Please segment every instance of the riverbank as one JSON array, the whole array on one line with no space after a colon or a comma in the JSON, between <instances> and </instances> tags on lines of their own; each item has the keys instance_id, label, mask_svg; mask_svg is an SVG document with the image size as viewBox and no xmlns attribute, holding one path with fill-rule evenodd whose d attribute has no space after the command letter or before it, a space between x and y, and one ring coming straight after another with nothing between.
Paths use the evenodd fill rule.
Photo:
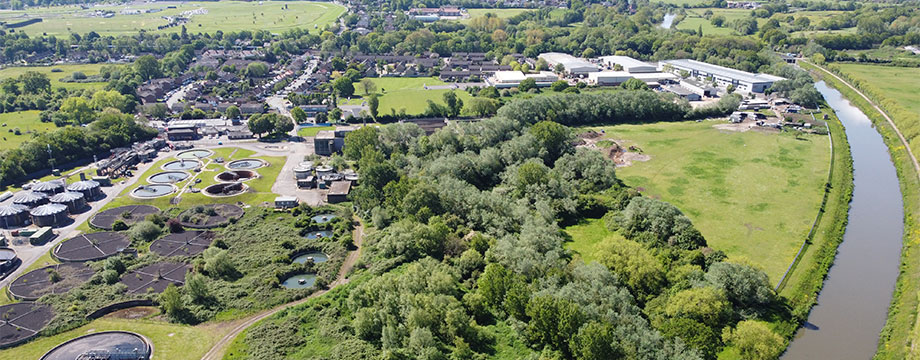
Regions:
<instances>
[{"instance_id":1,"label":"riverbank","mask_svg":"<svg viewBox=\"0 0 920 360\"><path fill-rule=\"evenodd\" d=\"M841 92L851 103L862 111L873 123L883 138L896 168L902 195L904 210L904 232L903 247L901 252L900 273L889 309L887 321L880 335L878 349L874 359L896 359L917 358L920 350L913 345L920 336L917 330L917 311L920 300L918 293L920 289L920 228L917 217L920 212L920 181L907 147L901 140L896 131L879 110L840 79L830 75L828 70L806 62L801 62L800 65L815 72L829 85Z\"/></svg>"}]
</instances>

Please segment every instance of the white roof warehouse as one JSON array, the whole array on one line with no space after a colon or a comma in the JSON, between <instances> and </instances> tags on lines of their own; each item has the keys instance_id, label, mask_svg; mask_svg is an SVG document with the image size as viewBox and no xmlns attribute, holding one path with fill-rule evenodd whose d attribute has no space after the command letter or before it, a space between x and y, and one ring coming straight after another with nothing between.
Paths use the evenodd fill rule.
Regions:
<instances>
[{"instance_id":1,"label":"white roof warehouse","mask_svg":"<svg viewBox=\"0 0 920 360\"><path fill-rule=\"evenodd\" d=\"M723 86L734 85L737 91L762 93L776 81L785 80L785 78L767 74L756 74L693 60L687 59L679 59L677 60L667 60L661 61L662 66L669 65L675 73L683 70L689 72L691 76L702 78L712 77L718 85Z\"/></svg>"},{"instance_id":2,"label":"white roof warehouse","mask_svg":"<svg viewBox=\"0 0 920 360\"><path fill-rule=\"evenodd\" d=\"M575 57L571 55L562 53L551 52L541 54L537 57L544 59L550 66L554 67L558 64L563 65L566 73L574 75L581 75L596 71L598 70L598 66L584 59Z\"/></svg>"}]
</instances>

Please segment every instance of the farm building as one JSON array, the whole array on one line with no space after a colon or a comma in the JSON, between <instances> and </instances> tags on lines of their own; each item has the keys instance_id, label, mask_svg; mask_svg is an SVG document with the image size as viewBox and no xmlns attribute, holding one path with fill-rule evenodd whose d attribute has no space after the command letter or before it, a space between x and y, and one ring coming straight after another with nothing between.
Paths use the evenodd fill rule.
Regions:
<instances>
[{"instance_id":1,"label":"farm building","mask_svg":"<svg viewBox=\"0 0 920 360\"><path fill-rule=\"evenodd\" d=\"M56 204L46 204L32 209L30 213L33 224L43 227L46 226L52 226L61 222L67 219L68 212L68 208L66 205Z\"/></svg>"},{"instance_id":2,"label":"farm building","mask_svg":"<svg viewBox=\"0 0 920 360\"><path fill-rule=\"evenodd\" d=\"M29 215L28 208L25 206L12 204L14 205L0 206L0 226L7 228L16 228L26 224L29 219Z\"/></svg>"},{"instance_id":3,"label":"farm building","mask_svg":"<svg viewBox=\"0 0 920 360\"><path fill-rule=\"evenodd\" d=\"M726 87L733 84L737 90L743 92L750 92L761 93L773 85L775 81L785 80L784 78L767 74L756 74L739 70L688 59L679 59L677 60L666 60L661 62L662 66L669 69L672 72L678 73L684 71L688 72L690 76L702 79L710 78L720 86Z\"/></svg>"},{"instance_id":4,"label":"farm building","mask_svg":"<svg viewBox=\"0 0 920 360\"><path fill-rule=\"evenodd\" d=\"M552 68L559 64L561 64L565 69L565 73L572 75L584 75L589 73L598 71L598 66L584 59L575 57L571 55L562 53L551 52L541 54L537 57L544 59Z\"/></svg>"}]
</instances>

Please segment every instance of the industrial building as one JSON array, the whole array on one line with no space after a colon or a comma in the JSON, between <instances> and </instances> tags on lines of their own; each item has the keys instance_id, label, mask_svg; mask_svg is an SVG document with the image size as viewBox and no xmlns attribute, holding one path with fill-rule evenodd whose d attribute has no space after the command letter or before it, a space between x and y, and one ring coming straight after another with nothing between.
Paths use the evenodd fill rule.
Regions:
<instances>
[{"instance_id":1,"label":"industrial building","mask_svg":"<svg viewBox=\"0 0 920 360\"><path fill-rule=\"evenodd\" d=\"M519 86L521 82L529 78L534 79L538 87L543 87L550 86L551 84L560 79L557 74L547 71L543 71L533 74L525 74L520 71L496 71L493 76L490 77L486 80L488 84L497 88L509 88Z\"/></svg>"},{"instance_id":2,"label":"industrial building","mask_svg":"<svg viewBox=\"0 0 920 360\"><path fill-rule=\"evenodd\" d=\"M64 192L55 195L50 198L50 202L54 204L59 204L67 206L69 212L73 214L82 211L87 205L87 203L83 193L79 192Z\"/></svg>"},{"instance_id":3,"label":"industrial building","mask_svg":"<svg viewBox=\"0 0 920 360\"><path fill-rule=\"evenodd\" d=\"M766 74L756 74L739 70L688 59L679 59L661 61L662 67L673 73L679 73L684 70L692 77L714 81L721 87L726 87L730 85L734 85L736 91L762 93L773 85L773 83L785 79L777 76Z\"/></svg>"},{"instance_id":4,"label":"industrial building","mask_svg":"<svg viewBox=\"0 0 920 360\"><path fill-rule=\"evenodd\" d=\"M679 77L673 74L660 72L640 73L629 73L625 71L603 71L601 72L593 72L588 74L588 83L593 85L604 86L616 86L621 84L631 78L635 78L642 81L650 87L654 88L666 84L676 82Z\"/></svg>"},{"instance_id":5,"label":"industrial building","mask_svg":"<svg viewBox=\"0 0 920 360\"><path fill-rule=\"evenodd\" d=\"M571 55L562 53L551 52L540 54L538 57L545 60L553 69L557 65L561 64L564 68L565 73L571 75L576 76L585 75L589 73L598 71L599 67L596 65L582 58L578 58Z\"/></svg>"},{"instance_id":6,"label":"industrial building","mask_svg":"<svg viewBox=\"0 0 920 360\"><path fill-rule=\"evenodd\" d=\"M18 228L28 223L29 219L29 214L28 207L21 205L14 205L0 206L0 225L4 228Z\"/></svg>"},{"instance_id":7,"label":"industrial building","mask_svg":"<svg viewBox=\"0 0 920 360\"><path fill-rule=\"evenodd\" d=\"M99 182L91 180L83 180L71 184L66 187L68 192L78 192L83 194L85 199L89 201L93 200L101 196L101 185Z\"/></svg>"},{"instance_id":8,"label":"industrial building","mask_svg":"<svg viewBox=\"0 0 920 360\"><path fill-rule=\"evenodd\" d=\"M330 185L330 189L327 195L327 203L339 203L347 201L347 195L349 194L351 187L351 181L335 181Z\"/></svg>"},{"instance_id":9,"label":"industrial building","mask_svg":"<svg viewBox=\"0 0 920 360\"><path fill-rule=\"evenodd\" d=\"M56 204L47 204L35 208L30 211L30 213L33 224L40 227L53 226L68 219L68 208L66 205Z\"/></svg>"},{"instance_id":10,"label":"industrial building","mask_svg":"<svg viewBox=\"0 0 920 360\"><path fill-rule=\"evenodd\" d=\"M604 56L599 58L601 64L612 69L615 65L619 65L622 67L622 71L629 73L653 73L658 71L656 65L651 64L626 56Z\"/></svg>"},{"instance_id":11,"label":"industrial building","mask_svg":"<svg viewBox=\"0 0 920 360\"><path fill-rule=\"evenodd\" d=\"M341 152L344 146L344 137L350 132L355 130L357 128L351 127L340 127L333 130L329 130L319 131L314 138L314 150L315 154L329 156L335 153Z\"/></svg>"},{"instance_id":12,"label":"industrial building","mask_svg":"<svg viewBox=\"0 0 920 360\"><path fill-rule=\"evenodd\" d=\"M64 191L65 186L63 180L50 180L52 181L40 182L33 185L32 184L31 191L43 193L50 196Z\"/></svg>"},{"instance_id":13,"label":"industrial building","mask_svg":"<svg viewBox=\"0 0 920 360\"><path fill-rule=\"evenodd\" d=\"M21 191L13 197L12 203L16 205L20 205L24 206L28 208L32 208L40 205L48 203L48 195L39 192L25 191Z\"/></svg>"},{"instance_id":14,"label":"industrial building","mask_svg":"<svg viewBox=\"0 0 920 360\"><path fill-rule=\"evenodd\" d=\"M669 92L673 93L686 100L691 101L700 101L702 96L680 86L671 85L662 88Z\"/></svg>"},{"instance_id":15,"label":"industrial building","mask_svg":"<svg viewBox=\"0 0 920 360\"><path fill-rule=\"evenodd\" d=\"M298 200L296 197L278 196L274 201L275 208L282 209L292 208L298 206Z\"/></svg>"}]
</instances>

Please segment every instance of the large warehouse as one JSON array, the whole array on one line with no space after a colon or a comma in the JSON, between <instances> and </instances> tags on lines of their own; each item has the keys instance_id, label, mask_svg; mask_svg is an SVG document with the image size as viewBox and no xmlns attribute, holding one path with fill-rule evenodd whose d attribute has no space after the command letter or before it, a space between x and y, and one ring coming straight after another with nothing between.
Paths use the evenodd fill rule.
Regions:
<instances>
[{"instance_id":1,"label":"large warehouse","mask_svg":"<svg viewBox=\"0 0 920 360\"><path fill-rule=\"evenodd\" d=\"M616 65L620 65L623 71L630 73L652 73L657 72L657 66L626 56L619 56L615 55L613 56L606 56L600 57L600 62L605 66L612 68Z\"/></svg>"},{"instance_id":2,"label":"large warehouse","mask_svg":"<svg viewBox=\"0 0 920 360\"><path fill-rule=\"evenodd\" d=\"M705 78L711 77L719 86L726 87L730 85L734 85L737 91L761 93L773 85L773 83L785 79L777 76L766 74L755 74L739 70L688 59L680 59L676 60L665 60L661 62L662 66L670 69L671 72L678 73L681 71L688 71L692 77Z\"/></svg>"},{"instance_id":3,"label":"large warehouse","mask_svg":"<svg viewBox=\"0 0 920 360\"><path fill-rule=\"evenodd\" d=\"M562 53L551 52L541 54L537 57L544 59L553 69L556 65L560 64L564 67L567 74L574 75L582 75L597 71L598 70L598 66L584 59L575 57L571 55Z\"/></svg>"}]
</instances>

